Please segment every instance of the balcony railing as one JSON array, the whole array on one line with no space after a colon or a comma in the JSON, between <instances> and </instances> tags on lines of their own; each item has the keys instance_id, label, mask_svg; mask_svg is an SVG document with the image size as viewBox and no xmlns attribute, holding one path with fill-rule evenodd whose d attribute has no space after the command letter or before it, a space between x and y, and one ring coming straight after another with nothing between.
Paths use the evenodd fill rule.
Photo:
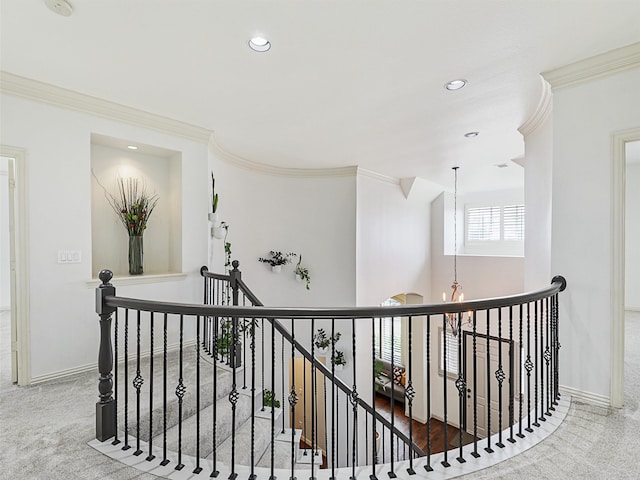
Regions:
<instances>
[{"instance_id":1,"label":"balcony railing","mask_svg":"<svg viewBox=\"0 0 640 480\"><path fill-rule=\"evenodd\" d=\"M159 302L118 297L110 282L111 272L102 270L97 291L97 312L100 317L99 386L100 399L96 406L96 438L145 461L160 476L189 466L194 475L210 476L287 478L347 475L354 478L376 478L383 473L392 478L401 473L429 475L436 455L442 467L448 468L453 460L462 463L518 442L551 417L559 399L558 293L567 285L562 277L555 277L548 288L528 294L459 303L382 307L310 309L264 307L243 281L236 261L229 275L212 274L203 266L204 305L194 305ZM402 362L392 353L388 362L379 357L380 332L390 331L380 326L401 318ZM320 342L321 329L328 340Z\"/></svg>"}]
</instances>

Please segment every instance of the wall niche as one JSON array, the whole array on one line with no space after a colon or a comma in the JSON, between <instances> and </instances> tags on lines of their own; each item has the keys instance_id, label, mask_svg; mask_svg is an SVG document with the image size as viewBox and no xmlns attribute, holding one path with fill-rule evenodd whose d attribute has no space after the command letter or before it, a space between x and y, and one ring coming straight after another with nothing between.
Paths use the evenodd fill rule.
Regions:
<instances>
[{"instance_id":1,"label":"wall niche","mask_svg":"<svg viewBox=\"0 0 640 480\"><path fill-rule=\"evenodd\" d=\"M91 183L92 277L97 278L99 271L106 268L114 272L114 276L128 277L128 234L107 200L105 191L113 195L118 193L117 178L137 178L144 182L148 191L157 194L159 198L157 205L150 218L144 234L144 273L141 277L182 273L182 191L181 170L182 156L181 152L91 133ZM129 145L136 146L136 150L129 149Z\"/></svg>"}]
</instances>

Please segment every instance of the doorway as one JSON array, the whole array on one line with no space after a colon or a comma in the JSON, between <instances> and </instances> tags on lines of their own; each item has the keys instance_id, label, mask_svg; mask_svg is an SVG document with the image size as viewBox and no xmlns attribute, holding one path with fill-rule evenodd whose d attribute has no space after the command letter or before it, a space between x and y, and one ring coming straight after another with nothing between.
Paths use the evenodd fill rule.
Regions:
<instances>
[{"instance_id":1,"label":"doorway","mask_svg":"<svg viewBox=\"0 0 640 480\"><path fill-rule=\"evenodd\" d=\"M484 438L505 428L509 425L510 413L509 409L510 385L508 379L512 379L513 391L513 405L516 405L520 395L519 366L520 358L518 344L507 339L500 339L496 337L489 337L489 362L487 362L487 335L476 334L476 354L474 358L473 349L472 333L464 331L464 376L467 380L467 389L464 425L467 432L474 435L474 417L477 421L477 432L478 438ZM501 366L506 377L501 388L495 376L491 375L487 382L487 372L497 372ZM475 406L474 403L474 387L475 391Z\"/></svg>"},{"instance_id":2,"label":"doorway","mask_svg":"<svg viewBox=\"0 0 640 480\"><path fill-rule=\"evenodd\" d=\"M627 165L627 146L632 156L640 139L640 127L629 130L615 133L612 139L613 148L612 165L612 264L611 287L612 304L611 319L611 363L610 406L620 408L624 405L625 351L625 319L628 305L626 297L630 300L629 292L625 295L625 288L633 289L638 288L628 284L630 280L626 274L626 269L631 273L637 266L629 267L626 257L633 254L631 248L633 240L625 244L625 230L632 228L626 210L635 219L638 215L638 210L628 203L625 190L634 191L636 185L624 180L627 175L632 173L632 168ZM631 158L631 166L635 162Z\"/></svg>"},{"instance_id":3,"label":"doorway","mask_svg":"<svg viewBox=\"0 0 640 480\"><path fill-rule=\"evenodd\" d=\"M14 147L0 146L0 248L1 252L0 273L0 389L5 390L16 385L24 386L30 383L30 371L28 298L29 298L27 273L28 269L25 190L25 155L23 150Z\"/></svg>"}]
</instances>

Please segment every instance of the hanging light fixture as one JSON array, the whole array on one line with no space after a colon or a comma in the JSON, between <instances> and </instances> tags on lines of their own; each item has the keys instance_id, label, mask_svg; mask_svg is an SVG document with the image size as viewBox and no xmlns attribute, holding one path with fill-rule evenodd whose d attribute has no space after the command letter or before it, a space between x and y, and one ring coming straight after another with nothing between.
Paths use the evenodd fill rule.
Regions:
<instances>
[{"instance_id":1,"label":"hanging light fixture","mask_svg":"<svg viewBox=\"0 0 640 480\"><path fill-rule=\"evenodd\" d=\"M457 175L459 167L451 167L454 171L454 252L453 256L454 264L454 280L451 286L452 290L449 302L464 302L464 295L462 292L462 285L458 284L457 273ZM471 314L460 314L446 313L446 318L447 324L454 336L457 336L458 330L458 316L461 315L460 322L465 320L462 316L466 317L466 321L467 323L471 323ZM447 301L446 295L443 291L443 302Z\"/></svg>"}]
</instances>

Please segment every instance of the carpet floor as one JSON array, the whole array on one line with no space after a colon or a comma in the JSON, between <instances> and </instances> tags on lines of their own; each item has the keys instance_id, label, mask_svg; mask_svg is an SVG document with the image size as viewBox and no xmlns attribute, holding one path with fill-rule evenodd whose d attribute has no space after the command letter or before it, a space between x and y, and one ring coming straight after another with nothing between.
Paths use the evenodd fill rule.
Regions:
<instances>
[{"instance_id":1,"label":"carpet floor","mask_svg":"<svg viewBox=\"0 0 640 480\"><path fill-rule=\"evenodd\" d=\"M95 403L97 399L97 373L87 373L62 380L24 388L2 388L0 392L0 478L16 480L28 479L49 480L89 480L152 479L156 477L125 466L101 454L86 444L94 437L95 423ZM625 365L625 407L616 410L599 407L574 400L565 421L553 434L538 445L506 462L461 478L486 479L515 479L620 480L640 478L640 312L630 312L627 316L627 351Z\"/></svg>"}]
</instances>

